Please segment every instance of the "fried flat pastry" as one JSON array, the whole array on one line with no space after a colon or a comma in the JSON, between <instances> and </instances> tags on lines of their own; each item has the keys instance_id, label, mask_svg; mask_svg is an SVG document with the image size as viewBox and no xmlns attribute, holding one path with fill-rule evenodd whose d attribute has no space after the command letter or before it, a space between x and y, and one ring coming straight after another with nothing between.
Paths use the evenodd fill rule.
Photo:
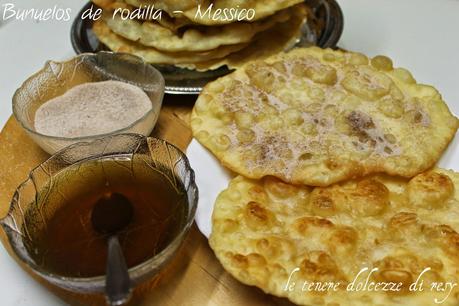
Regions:
<instances>
[{"instance_id":1,"label":"fried flat pastry","mask_svg":"<svg viewBox=\"0 0 459 306\"><path fill-rule=\"evenodd\" d=\"M248 44L240 44L221 46L218 48L212 50L201 52L164 52L151 47L146 47L135 42L126 39L112 32L105 22L103 20L99 20L94 23L92 30L100 41L113 51L130 53L142 57L147 62L154 64L168 64L172 65L177 64L188 64L203 61L209 59L215 59L220 58L244 48Z\"/></svg>"},{"instance_id":2,"label":"fried flat pastry","mask_svg":"<svg viewBox=\"0 0 459 306\"><path fill-rule=\"evenodd\" d=\"M218 196L213 212L210 245L225 269L241 282L258 287L267 293L286 298L300 305L386 305L424 306L431 305L459 305L459 242L459 173L437 169L416 176L411 180L386 176L374 176L326 187L298 187L286 184L272 176L259 180L252 180L239 176L231 181L228 188Z\"/></svg>"},{"instance_id":3,"label":"fried flat pastry","mask_svg":"<svg viewBox=\"0 0 459 306\"><path fill-rule=\"evenodd\" d=\"M164 27L174 32L174 33L178 33L180 29L184 28L184 27L193 25L193 23L185 17L181 18L173 18L167 15L163 15L162 18L158 19L157 22Z\"/></svg>"},{"instance_id":4,"label":"fried flat pastry","mask_svg":"<svg viewBox=\"0 0 459 306\"><path fill-rule=\"evenodd\" d=\"M131 13L139 7L128 4L129 1L117 0L92 0L93 3L100 7L104 10L104 14L110 14L118 18L121 12L115 14L115 10L119 9L123 10L127 10ZM182 27L188 26L193 24L189 19L183 16L173 17L167 14L161 14L161 18L154 20L164 27L175 33ZM141 19L137 21L152 21L147 19ZM140 15L141 18L145 16ZM129 21L130 19L125 20Z\"/></svg>"},{"instance_id":5,"label":"fried flat pastry","mask_svg":"<svg viewBox=\"0 0 459 306\"><path fill-rule=\"evenodd\" d=\"M232 45L250 42L255 35L272 27L279 22L283 22L287 21L292 13L288 9L277 13L269 18L252 23L242 22L232 23L227 25L212 27L188 27L179 33L166 27L155 21L124 20L118 15L114 17L112 13L105 14L103 19L111 30L115 33L129 40L137 42L142 45L155 48L161 51L170 52L194 52L207 51L218 48L223 45Z\"/></svg>"},{"instance_id":6,"label":"fried flat pastry","mask_svg":"<svg viewBox=\"0 0 459 306\"><path fill-rule=\"evenodd\" d=\"M292 6L296 4L304 2L303 0L266 0L262 1L254 0L213 0L191 1L167 0L123 0L129 4L138 7L142 7L155 5L155 8L162 9L173 17L179 18L185 16L194 23L205 25L217 25L228 24L240 21L248 21L252 22L270 16L279 11ZM240 14L244 10L253 9L255 13L253 18L247 14ZM225 17L224 9L228 17L241 17L237 19ZM210 14L206 13L208 9L212 4ZM214 14L219 11L222 13Z\"/></svg>"},{"instance_id":7,"label":"fried flat pastry","mask_svg":"<svg viewBox=\"0 0 459 306\"><path fill-rule=\"evenodd\" d=\"M226 65L228 68L233 69L239 68L251 61L260 60L290 49L298 42L302 33L302 26L307 22L308 10L304 4L299 4L288 9L292 12L289 19L285 22L277 23L275 26L268 29L255 35L253 39L248 46L223 58L194 63L191 65L177 65L180 67L201 71L214 70ZM275 37L275 43L273 43L273 37Z\"/></svg>"},{"instance_id":8,"label":"fried flat pastry","mask_svg":"<svg viewBox=\"0 0 459 306\"><path fill-rule=\"evenodd\" d=\"M276 55L262 61L251 62L234 72L207 85L199 97L193 110L191 124L194 136L205 146L228 168L247 177L256 179L271 175L290 183L317 186L327 186L333 183L374 173L384 173L406 177L411 177L432 167L455 135L459 124L459 120L453 116L437 90L430 86L418 84L407 70L393 67L391 59L383 56L377 56L371 59L357 53L328 50L314 47L295 49L288 53Z\"/></svg>"},{"instance_id":9,"label":"fried flat pastry","mask_svg":"<svg viewBox=\"0 0 459 306\"><path fill-rule=\"evenodd\" d=\"M121 0L126 3L135 7L154 7L155 9L159 9L164 11L173 17L182 17L182 14L178 14L178 16L175 16L174 12L183 12L194 8L202 1L190 0Z\"/></svg>"}]
</instances>

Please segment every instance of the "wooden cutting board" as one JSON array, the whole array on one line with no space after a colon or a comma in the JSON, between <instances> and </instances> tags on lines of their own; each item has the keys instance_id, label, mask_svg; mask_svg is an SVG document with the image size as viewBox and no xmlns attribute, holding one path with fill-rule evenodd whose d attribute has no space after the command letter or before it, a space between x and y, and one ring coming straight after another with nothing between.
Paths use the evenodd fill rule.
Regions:
<instances>
[{"instance_id":1,"label":"wooden cutting board","mask_svg":"<svg viewBox=\"0 0 459 306\"><path fill-rule=\"evenodd\" d=\"M181 249L164 273L156 279L142 285L135 290L134 298L130 304L135 305L185 306L228 305L292 305L286 300L273 297L265 294L257 288L243 285L237 281L225 272L208 245L207 240L194 225L191 230ZM15 119L11 117L0 134L0 163L2 169L0 173L0 218L6 215L14 192L18 185L26 179L28 174L31 170L50 156L39 148L25 133ZM167 140L185 151L192 137L188 122L189 116L193 102L193 97L173 96L167 96L156 127L152 135ZM71 305L104 305L104 296L74 294L55 287L30 272L27 267L20 265L37 281L37 285L42 285ZM14 256L8 243L4 232L0 229L0 239L11 256L19 263L18 259Z\"/></svg>"}]
</instances>

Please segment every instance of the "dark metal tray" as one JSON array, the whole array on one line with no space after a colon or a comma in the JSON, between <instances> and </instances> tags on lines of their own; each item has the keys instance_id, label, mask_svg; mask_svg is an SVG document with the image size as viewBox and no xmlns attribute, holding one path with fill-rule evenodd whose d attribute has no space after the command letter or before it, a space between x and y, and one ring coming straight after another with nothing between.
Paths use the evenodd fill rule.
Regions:
<instances>
[{"instance_id":1,"label":"dark metal tray","mask_svg":"<svg viewBox=\"0 0 459 306\"><path fill-rule=\"evenodd\" d=\"M313 18L309 18L303 29L301 37L296 46L302 46L315 45L325 48L335 48L338 41L342 34L344 21L342 12L338 4L335 0L306 0L307 5L311 8L313 14ZM154 65L164 76L166 83L166 93L171 94L199 94L205 84L232 71L224 67L212 71L200 72L178 68L171 65ZM93 4L89 2L82 9L75 19L71 29L71 40L73 48L77 54L88 52L97 52L103 50L108 50L97 38L92 31L92 21L90 20L81 18L82 13L89 8Z\"/></svg>"}]
</instances>

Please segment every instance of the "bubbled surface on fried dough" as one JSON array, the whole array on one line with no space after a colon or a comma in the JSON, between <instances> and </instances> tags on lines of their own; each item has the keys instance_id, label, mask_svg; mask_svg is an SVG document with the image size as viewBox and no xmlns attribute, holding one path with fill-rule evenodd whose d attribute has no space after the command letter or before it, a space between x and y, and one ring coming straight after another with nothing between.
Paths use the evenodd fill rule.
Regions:
<instances>
[{"instance_id":1,"label":"bubbled surface on fried dough","mask_svg":"<svg viewBox=\"0 0 459 306\"><path fill-rule=\"evenodd\" d=\"M229 187L218 196L213 212L210 245L225 269L241 282L258 287L267 293L286 298L300 305L361 305L390 305L421 306L434 305L434 299L443 300L449 292L436 292L428 289L435 282L459 282L459 195L459 174L448 170L436 169L421 174L411 179L396 178L384 175L372 176L327 187L299 187L287 184L274 177L267 177L261 180L253 180L238 176L230 182ZM368 281L384 283L401 283L400 291L385 292L372 290L349 291L345 289L363 268L379 268ZM330 290L323 292L312 290L301 291L304 281L320 283L332 282L340 284L336 291ZM459 305L459 290L457 285L441 305ZM425 268L432 268L422 276L424 291L409 290L409 285L414 282ZM290 273L297 268L289 284L295 283L294 290L285 290ZM368 274L363 275L364 282Z\"/></svg>"},{"instance_id":2,"label":"bubbled surface on fried dough","mask_svg":"<svg viewBox=\"0 0 459 306\"><path fill-rule=\"evenodd\" d=\"M437 90L430 86L418 84L407 70L393 67L392 60L382 55L369 60L364 54L321 49L315 47L297 49L262 60L251 62L235 72L206 85L193 110L191 123L194 135L200 143L207 147L228 168L247 177L257 179L270 174L290 183L317 186L327 186L333 183L374 173L382 173L411 177L428 169L434 165L457 131L459 120L453 116Z\"/></svg>"}]
</instances>

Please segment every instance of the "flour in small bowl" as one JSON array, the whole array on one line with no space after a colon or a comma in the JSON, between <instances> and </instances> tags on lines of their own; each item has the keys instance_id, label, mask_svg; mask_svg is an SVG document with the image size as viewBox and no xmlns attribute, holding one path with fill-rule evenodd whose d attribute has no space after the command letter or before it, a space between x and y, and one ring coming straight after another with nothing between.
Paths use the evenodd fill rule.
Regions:
<instances>
[{"instance_id":1,"label":"flour in small bowl","mask_svg":"<svg viewBox=\"0 0 459 306\"><path fill-rule=\"evenodd\" d=\"M70 138L91 136L110 133L125 128L129 126L141 118L153 108L150 99L144 91L136 86L117 81L104 81L102 82L86 83L73 87L64 94L48 101L38 108L35 115L35 128L37 132L45 135Z\"/></svg>"}]
</instances>

